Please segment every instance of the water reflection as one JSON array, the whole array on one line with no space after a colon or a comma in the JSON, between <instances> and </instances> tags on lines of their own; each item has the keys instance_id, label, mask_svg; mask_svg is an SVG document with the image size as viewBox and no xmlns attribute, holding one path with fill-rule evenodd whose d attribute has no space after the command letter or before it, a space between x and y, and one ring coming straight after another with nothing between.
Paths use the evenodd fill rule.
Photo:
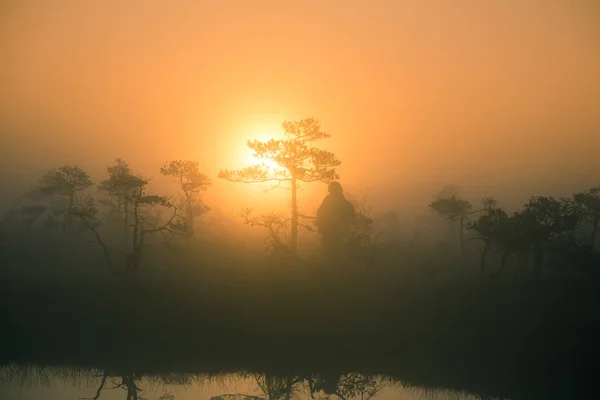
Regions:
<instances>
[{"instance_id":1,"label":"water reflection","mask_svg":"<svg viewBox=\"0 0 600 400\"><path fill-rule=\"evenodd\" d=\"M370 376L354 373L332 375L317 374L306 376L277 376L266 374L249 374L244 377L253 379L261 392L261 396L234 394L225 394L213 397L212 400L286 400L308 396L313 399L328 399L333 398L344 399L362 399L366 400L375 397L384 386L384 381L381 377Z\"/></svg>"},{"instance_id":2,"label":"water reflection","mask_svg":"<svg viewBox=\"0 0 600 400\"><path fill-rule=\"evenodd\" d=\"M0 368L0 398L20 400L58 399L89 400L188 400L194 399L221 400L348 400L352 399L361 400L375 399L384 400L446 399L451 398L464 400L479 398L464 393L408 387L393 378L356 373L332 374L319 373L302 376L287 376L264 373L227 373L212 375L175 373L152 375L143 375L132 370L120 371L42 367L12 365Z\"/></svg>"}]
</instances>

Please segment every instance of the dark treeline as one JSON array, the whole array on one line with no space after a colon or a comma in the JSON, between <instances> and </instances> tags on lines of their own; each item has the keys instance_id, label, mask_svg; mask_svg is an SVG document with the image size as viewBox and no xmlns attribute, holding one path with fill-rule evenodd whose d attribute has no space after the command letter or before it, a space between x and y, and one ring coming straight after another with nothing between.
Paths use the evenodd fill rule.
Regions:
<instances>
[{"instance_id":1,"label":"dark treeline","mask_svg":"<svg viewBox=\"0 0 600 400\"><path fill-rule=\"evenodd\" d=\"M429 203L430 212L448 227L426 222L408 233L395 211L373 216L358 202L353 236L339 265L322 263L317 250L301 251L297 246L300 229L313 233L312 216L300 212L295 194L299 183L328 182L339 178L334 168L340 164L333 154L312 147L312 141L328 137L313 119L284 124L286 140L249 143L259 158L275 160L282 170L272 171L264 165L237 171L223 170L218 177L237 182L274 182L273 189L287 185L291 190L291 217L276 213L256 215L249 209L242 212L241 221L265 229L268 257L234 242L209 240L211 227L202 220L211 211L200 195L212 183L194 161L171 161L158 168L163 175L173 178L181 190L178 197L149 192L149 179L136 174L126 161L118 159L96 183L81 167L66 165L50 170L29 193L21 206L4 216L0 236L2 339L0 346L0 363L32 363L156 374L166 371L204 373L251 371L304 377L320 370L339 376L356 370L367 375L386 375L417 386L449 388L498 397L547 399L586 396L595 388L594 366L598 352L598 323L600 188L587 189L568 198L534 196L515 212L504 211L494 199L486 197L478 207L453 191L443 191Z\"/></svg>"}]
</instances>

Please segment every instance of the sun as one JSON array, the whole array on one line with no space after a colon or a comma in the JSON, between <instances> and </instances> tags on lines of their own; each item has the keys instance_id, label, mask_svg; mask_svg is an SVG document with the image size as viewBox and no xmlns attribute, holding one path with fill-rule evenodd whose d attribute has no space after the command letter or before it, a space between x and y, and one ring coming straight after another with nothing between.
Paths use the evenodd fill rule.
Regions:
<instances>
[{"instance_id":1,"label":"sun","mask_svg":"<svg viewBox=\"0 0 600 400\"><path fill-rule=\"evenodd\" d=\"M279 164L274 161L270 160L262 159L255 157L252 150L251 149L246 147L245 151L245 155L244 158L247 166L248 165L264 164L270 169L277 169L282 167Z\"/></svg>"},{"instance_id":2,"label":"sun","mask_svg":"<svg viewBox=\"0 0 600 400\"><path fill-rule=\"evenodd\" d=\"M247 166L248 165L265 164L268 168L273 169L278 169L282 167L274 161L270 160L262 159L254 156L254 152L249 147L245 146L243 158ZM266 142L272 139L280 139L282 134L272 133L271 134L271 130L267 130L258 128L258 129L255 128L254 132L248 138L249 141L256 140L263 142Z\"/></svg>"}]
</instances>

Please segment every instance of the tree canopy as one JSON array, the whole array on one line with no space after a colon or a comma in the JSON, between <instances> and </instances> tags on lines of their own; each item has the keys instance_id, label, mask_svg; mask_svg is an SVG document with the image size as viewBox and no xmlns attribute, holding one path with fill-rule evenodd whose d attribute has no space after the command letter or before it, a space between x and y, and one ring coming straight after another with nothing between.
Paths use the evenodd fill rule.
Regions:
<instances>
[{"instance_id":1,"label":"tree canopy","mask_svg":"<svg viewBox=\"0 0 600 400\"><path fill-rule=\"evenodd\" d=\"M41 192L48 195L58 195L72 197L75 193L93 186L94 184L89 175L77 165L65 165L58 168L52 169L41 178L38 183L38 187Z\"/></svg>"},{"instance_id":2,"label":"tree canopy","mask_svg":"<svg viewBox=\"0 0 600 400\"><path fill-rule=\"evenodd\" d=\"M173 177L178 183L183 193L183 208L185 212L190 234L193 234L193 227L194 219L204 214L210 210L199 198L199 193L208 189L212 183L211 179L206 175L200 172L199 161L179 160L174 161L166 162L160 169L161 175Z\"/></svg>"},{"instance_id":3,"label":"tree canopy","mask_svg":"<svg viewBox=\"0 0 600 400\"><path fill-rule=\"evenodd\" d=\"M248 166L239 170L221 170L218 176L229 181L246 183L275 182L271 189L277 188L286 183L290 185L286 187L291 190L291 204L292 208L291 227L291 249L295 252L297 244L298 215L297 194L298 181L305 182L322 182L326 183L339 178L335 168L342 164L332 152L316 148L313 143L322 139L330 138L330 134L322 131L319 122L312 117L293 122L286 121L282 123L285 139L271 139L265 142L255 140L247 142L247 146L252 150L254 157L263 162ZM271 168L263 161L268 160L277 163L278 168Z\"/></svg>"}]
</instances>

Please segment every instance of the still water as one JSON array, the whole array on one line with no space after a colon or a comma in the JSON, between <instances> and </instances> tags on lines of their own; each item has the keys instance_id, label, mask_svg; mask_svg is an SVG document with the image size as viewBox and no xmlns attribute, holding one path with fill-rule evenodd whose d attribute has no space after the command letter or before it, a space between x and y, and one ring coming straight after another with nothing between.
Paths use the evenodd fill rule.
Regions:
<instances>
[{"instance_id":1,"label":"still water","mask_svg":"<svg viewBox=\"0 0 600 400\"><path fill-rule=\"evenodd\" d=\"M304 399L327 400L366 399L389 400L442 399L473 400L480 397L448 390L408 387L401 382L380 376L368 376L356 373L351 373L335 376L312 375L306 376L274 376L258 373L244 373L211 375L187 374L163 374L156 376L137 376L133 374L119 374L96 370L80 370L76 369L21 366L11 366L0 367L0 399L5 400L196 400L300 400Z\"/></svg>"}]
</instances>

